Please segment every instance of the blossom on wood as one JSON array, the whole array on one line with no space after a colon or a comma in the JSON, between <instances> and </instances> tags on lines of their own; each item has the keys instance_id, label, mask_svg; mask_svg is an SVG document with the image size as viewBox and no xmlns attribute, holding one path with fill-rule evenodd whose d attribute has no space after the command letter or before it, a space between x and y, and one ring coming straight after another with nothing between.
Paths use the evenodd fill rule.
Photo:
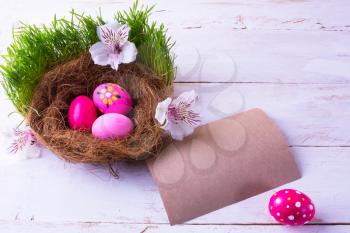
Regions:
<instances>
[{"instance_id":1,"label":"blossom on wood","mask_svg":"<svg viewBox=\"0 0 350 233\"><path fill-rule=\"evenodd\" d=\"M160 124L162 128L170 133L172 137L176 140L181 140L185 137L193 133L194 128L198 126L200 122L200 114L197 112L195 107L198 96L194 90L182 93L181 95L174 99L170 98L170 97L161 102L157 105L155 117Z\"/></svg>"}]
</instances>

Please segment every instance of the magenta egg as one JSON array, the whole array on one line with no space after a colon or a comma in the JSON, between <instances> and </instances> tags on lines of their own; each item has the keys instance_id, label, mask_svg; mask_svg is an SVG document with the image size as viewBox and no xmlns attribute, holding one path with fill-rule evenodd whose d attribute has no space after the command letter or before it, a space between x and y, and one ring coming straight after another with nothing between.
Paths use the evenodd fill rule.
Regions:
<instances>
[{"instance_id":1,"label":"magenta egg","mask_svg":"<svg viewBox=\"0 0 350 233\"><path fill-rule=\"evenodd\" d=\"M309 197L303 193L299 191L292 189L282 189L274 194L270 199L269 205L269 209L270 213L274 218L277 221L283 224L288 225L302 225L307 223L311 221L315 214L315 207L313 203Z\"/></svg>"},{"instance_id":2,"label":"magenta egg","mask_svg":"<svg viewBox=\"0 0 350 233\"><path fill-rule=\"evenodd\" d=\"M96 109L94 104L93 102L89 97L85 96L79 96L74 99L70 105L68 113L68 122L71 129L78 130L86 130L90 131L93 124L97 117Z\"/></svg>"},{"instance_id":3,"label":"magenta egg","mask_svg":"<svg viewBox=\"0 0 350 233\"><path fill-rule=\"evenodd\" d=\"M132 131L134 126L132 121L127 117L121 114L115 113L108 113L103 115L102 115L98 118L97 118L93 124L92 129L92 133L96 138L101 139L121 139L127 137Z\"/></svg>"},{"instance_id":4,"label":"magenta egg","mask_svg":"<svg viewBox=\"0 0 350 233\"><path fill-rule=\"evenodd\" d=\"M126 90L117 84L111 83L105 83L98 86L94 91L93 95L93 99L94 103L99 110L103 113L113 113L126 114L130 112L133 104L130 96Z\"/></svg>"}]
</instances>

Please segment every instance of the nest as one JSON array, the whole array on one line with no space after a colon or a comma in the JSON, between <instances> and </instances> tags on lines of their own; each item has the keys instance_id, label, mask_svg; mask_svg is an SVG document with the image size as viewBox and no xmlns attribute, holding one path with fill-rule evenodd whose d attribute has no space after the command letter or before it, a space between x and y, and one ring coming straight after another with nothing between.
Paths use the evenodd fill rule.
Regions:
<instances>
[{"instance_id":1,"label":"nest","mask_svg":"<svg viewBox=\"0 0 350 233\"><path fill-rule=\"evenodd\" d=\"M159 153L169 139L163 132L154 118L156 105L172 94L172 88L167 86L163 78L156 75L144 66L136 63L120 65L118 72L108 67L95 65L88 54L84 54L69 62L57 66L45 74L38 84L34 92L31 105L27 119L36 136L40 142L66 161L84 163L107 163L122 160L140 160ZM94 90L99 84L108 82L117 83L126 89L133 99L134 109L127 115L133 120L135 127L132 134L127 138L120 140L103 140L95 139L90 132L71 130L68 125L67 115L70 104L74 98L80 95L85 95L91 97Z\"/></svg>"}]
</instances>

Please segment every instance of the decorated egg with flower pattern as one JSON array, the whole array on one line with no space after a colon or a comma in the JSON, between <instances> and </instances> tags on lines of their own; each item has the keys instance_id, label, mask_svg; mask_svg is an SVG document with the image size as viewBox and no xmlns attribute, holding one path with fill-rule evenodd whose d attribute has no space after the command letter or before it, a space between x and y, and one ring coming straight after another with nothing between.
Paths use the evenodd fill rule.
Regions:
<instances>
[{"instance_id":1,"label":"decorated egg with flower pattern","mask_svg":"<svg viewBox=\"0 0 350 233\"><path fill-rule=\"evenodd\" d=\"M103 113L112 113L127 114L131 111L132 107L132 100L130 96L126 90L117 84L113 83L105 83L100 85L94 90L93 97L93 101L96 107Z\"/></svg>"},{"instance_id":2,"label":"decorated egg with flower pattern","mask_svg":"<svg viewBox=\"0 0 350 233\"><path fill-rule=\"evenodd\" d=\"M309 197L303 193L299 191L292 189L284 189L277 192L270 198L269 207L270 214L274 217L276 221L286 225L302 225L307 223L311 221L315 214L315 207L313 203Z\"/></svg>"}]
</instances>

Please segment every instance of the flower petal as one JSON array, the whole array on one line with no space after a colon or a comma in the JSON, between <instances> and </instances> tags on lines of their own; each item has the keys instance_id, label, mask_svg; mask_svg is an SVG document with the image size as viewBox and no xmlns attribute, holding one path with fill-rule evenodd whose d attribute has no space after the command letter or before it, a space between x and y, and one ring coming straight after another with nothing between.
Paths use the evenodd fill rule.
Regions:
<instances>
[{"instance_id":1,"label":"flower petal","mask_svg":"<svg viewBox=\"0 0 350 233\"><path fill-rule=\"evenodd\" d=\"M109 23L108 22L106 26L110 27L112 30L117 31L122 25L118 23L120 22L115 21L113 21Z\"/></svg>"},{"instance_id":2,"label":"flower petal","mask_svg":"<svg viewBox=\"0 0 350 233\"><path fill-rule=\"evenodd\" d=\"M22 151L18 152L18 156L24 159L39 158L40 158L41 154L41 147L35 144L36 145L26 145L23 149Z\"/></svg>"},{"instance_id":3,"label":"flower petal","mask_svg":"<svg viewBox=\"0 0 350 233\"><path fill-rule=\"evenodd\" d=\"M118 70L119 65L121 62L121 60L120 55L111 53L110 55L109 53L109 60L108 64L110 65L112 69Z\"/></svg>"},{"instance_id":4,"label":"flower petal","mask_svg":"<svg viewBox=\"0 0 350 233\"><path fill-rule=\"evenodd\" d=\"M103 36L102 38L103 31L105 31L105 29L106 25L100 25L102 26L97 26L97 35L99 39L99 40L103 42L104 40Z\"/></svg>"},{"instance_id":5,"label":"flower petal","mask_svg":"<svg viewBox=\"0 0 350 233\"><path fill-rule=\"evenodd\" d=\"M111 47L112 48L117 46L118 47L122 47L128 40L128 36L130 28L127 24L121 25L117 22L113 22L108 24L99 26L97 28L97 35L101 42Z\"/></svg>"},{"instance_id":6,"label":"flower petal","mask_svg":"<svg viewBox=\"0 0 350 233\"><path fill-rule=\"evenodd\" d=\"M102 42L98 42L94 44L90 47L89 51L92 55L96 55L100 53L108 53L110 51L109 47L102 43Z\"/></svg>"},{"instance_id":7,"label":"flower petal","mask_svg":"<svg viewBox=\"0 0 350 233\"><path fill-rule=\"evenodd\" d=\"M98 42L93 45L92 46L89 50L91 57L95 64L102 65L106 65L110 64L110 60L109 55L110 51L108 46L107 46L101 42Z\"/></svg>"},{"instance_id":8,"label":"flower petal","mask_svg":"<svg viewBox=\"0 0 350 233\"><path fill-rule=\"evenodd\" d=\"M8 126L6 126L4 132L1 128L0 135L0 143L2 146L0 152L0 166L5 165L11 164L15 162L20 161L25 159L36 158L40 157L41 149L42 147L37 140L28 126L14 129Z\"/></svg>"},{"instance_id":9,"label":"flower petal","mask_svg":"<svg viewBox=\"0 0 350 233\"><path fill-rule=\"evenodd\" d=\"M193 133L194 129L194 128L189 126L189 125L181 123L177 123L177 124L170 121L169 125L168 123L167 131L169 131L171 135L171 137L175 140L183 140L184 137L188 136Z\"/></svg>"},{"instance_id":10,"label":"flower petal","mask_svg":"<svg viewBox=\"0 0 350 233\"><path fill-rule=\"evenodd\" d=\"M198 96L194 90L189 91L181 93L176 99L174 99L169 107L169 114L170 112L169 118L173 121L178 123L181 122L186 123L190 126L191 125L198 125L200 121L200 115L196 103Z\"/></svg>"},{"instance_id":11,"label":"flower petal","mask_svg":"<svg viewBox=\"0 0 350 233\"><path fill-rule=\"evenodd\" d=\"M117 34L118 42L120 47L124 46L128 41L128 39L130 28L128 25L124 24L125 25L121 25L116 32Z\"/></svg>"},{"instance_id":12,"label":"flower petal","mask_svg":"<svg viewBox=\"0 0 350 233\"><path fill-rule=\"evenodd\" d=\"M172 103L172 104L177 105L182 102L192 105L195 104L195 103L198 98L198 96L194 89L190 91L184 92L179 95Z\"/></svg>"},{"instance_id":13,"label":"flower petal","mask_svg":"<svg viewBox=\"0 0 350 233\"><path fill-rule=\"evenodd\" d=\"M111 68L117 70L118 70L119 64L120 64L120 60L117 58L113 59L113 62L111 64Z\"/></svg>"},{"instance_id":14,"label":"flower petal","mask_svg":"<svg viewBox=\"0 0 350 233\"><path fill-rule=\"evenodd\" d=\"M160 124L163 129L165 129L167 127L168 119L167 120L168 107L170 104L172 100L171 98L168 98L163 101L159 103L158 104L156 108L155 118Z\"/></svg>"},{"instance_id":15,"label":"flower petal","mask_svg":"<svg viewBox=\"0 0 350 233\"><path fill-rule=\"evenodd\" d=\"M116 21L103 25L99 26L97 26L97 35L101 42L105 43L106 37L106 33L111 36L114 34L111 32L117 32L117 30L122 26ZM109 33L111 34L108 34Z\"/></svg>"},{"instance_id":16,"label":"flower petal","mask_svg":"<svg viewBox=\"0 0 350 233\"><path fill-rule=\"evenodd\" d=\"M128 63L132 62L136 60L137 52L137 50L135 44L131 42L128 41L123 45L122 50L122 63Z\"/></svg>"}]
</instances>

